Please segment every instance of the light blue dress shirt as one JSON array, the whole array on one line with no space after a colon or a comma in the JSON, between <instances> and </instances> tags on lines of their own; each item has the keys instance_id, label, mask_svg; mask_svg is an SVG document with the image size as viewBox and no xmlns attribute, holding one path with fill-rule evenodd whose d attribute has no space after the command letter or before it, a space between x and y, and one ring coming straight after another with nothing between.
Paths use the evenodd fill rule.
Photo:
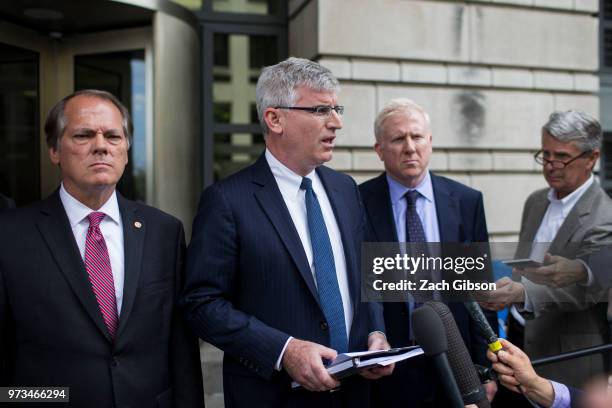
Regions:
<instances>
[{"instance_id":1,"label":"light blue dress shirt","mask_svg":"<svg viewBox=\"0 0 612 408\"><path fill-rule=\"evenodd\" d=\"M406 242L406 220L407 202L404 196L408 190L417 190L420 194L416 202L416 210L423 227L427 242L440 242L440 235L434 195L431 177L428 171L420 183L414 188L409 188L400 183L387 173L386 176L388 183L396 230L399 242Z\"/></svg>"}]
</instances>

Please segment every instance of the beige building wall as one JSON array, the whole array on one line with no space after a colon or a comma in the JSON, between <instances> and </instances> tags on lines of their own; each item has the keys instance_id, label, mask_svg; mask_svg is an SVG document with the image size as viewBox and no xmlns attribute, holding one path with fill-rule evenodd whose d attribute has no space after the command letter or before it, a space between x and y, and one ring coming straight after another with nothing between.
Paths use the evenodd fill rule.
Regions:
<instances>
[{"instance_id":1,"label":"beige building wall","mask_svg":"<svg viewBox=\"0 0 612 408\"><path fill-rule=\"evenodd\" d=\"M383 168L373 150L373 123L376 112L392 97L412 98L429 112L432 120L434 151L430 169L483 191L488 225L492 240L511 240L517 238L523 203L530 192L546 185L532 156L539 146L541 127L553 110L576 108L599 117L598 78L598 38L598 0L431 1L382 0L291 0L290 5L290 54L315 59L331 69L341 79L340 103L346 106L343 129L339 133L332 167L350 173L360 182L377 175Z\"/></svg>"},{"instance_id":2,"label":"beige building wall","mask_svg":"<svg viewBox=\"0 0 612 408\"><path fill-rule=\"evenodd\" d=\"M153 91L154 118L153 116L154 141L151 145L154 164L152 178L154 196L151 204L177 217L183 222L188 240L191 234L191 224L196 212L201 186L201 152L199 119L201 114L200 109L199 94L193 90L198 89L200 72L199 37L194 28L177 18L157 11L153 22L154 38L154 63L155 69ZM180 65L174 62L181 61Z\"/></svg>"}]
</instances>

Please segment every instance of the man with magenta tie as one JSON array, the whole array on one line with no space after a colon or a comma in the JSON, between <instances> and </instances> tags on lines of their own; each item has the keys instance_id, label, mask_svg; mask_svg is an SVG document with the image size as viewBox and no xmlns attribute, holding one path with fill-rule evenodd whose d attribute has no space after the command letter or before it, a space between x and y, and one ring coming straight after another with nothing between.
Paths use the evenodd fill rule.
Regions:
<instances>
[{"instance_id":1,"label":"man with magenta tie","mask_svg":"<svg viewBox=\"0 0 612 408\"><path fill-rule=\"evenodd\" d=\"M50 160L61 169L61 186L46 200L0 215L0 344L0 385L26 387L68 387L69 403L61 406L105 408L110 407L203 407L202 382L197 340L184 324L174 303L183 283L184 232L180 221L156 209L125 199L115 189L126 165L131 138L131 125L128 110L110 93L94 90L84 90L65 97L53 107L48 116L45 127Z\"/></svg>"}]
</instances>

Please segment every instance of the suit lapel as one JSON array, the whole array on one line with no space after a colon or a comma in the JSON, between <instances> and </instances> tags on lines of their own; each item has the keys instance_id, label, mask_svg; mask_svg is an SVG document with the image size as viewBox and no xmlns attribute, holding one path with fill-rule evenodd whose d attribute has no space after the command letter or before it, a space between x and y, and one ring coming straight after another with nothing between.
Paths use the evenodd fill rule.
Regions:
<instances>
[{"instance_id":1,"label":"suit lapel","mask_svg":"<svg viewBox=\"0 0 612 408\"><path fill-rule=\"evenodd\" d=\"M265 155L261 155L253 168L254 173L253 182L261 187L254 194L263 211L267 216L277 232L292 258L313 297L319 303L318 293L310 267L304 250L301 241L279 189L265 158Z\"/></svg>"},{"instance_id":2,"label":"suit lapel","mask_svg":"<svg viewBox=\"0 0 612 408\"><path fill-rule=\"evenodd\" d=\"M386 177L386 173L383 173L374 180L372 187L373 193L364 198L367 200L366 207L368 210L368 216L370 220L370 225L374 232L378 242L397 242L398 238L394 219L388 183Z\"/></svg>"},{"instance_id":3,"label":"suit lapel","mask_svg":"<svg viewBox=\"0 0 612 408\"><path fill-rule=\"evenodd\" d=\"M582 219L590 214L594 198L599 187L596 182L593 182L589 188L584 193L567 216L557 233L548 251L554 254L559 252L566 247L572 236L582 224Z\"/></svg>"},{"instance_id":4,"label":"suit lapel","mask_svg":"<svg viewBox=\"0 0 612 408\"><path fill-rule=\"evenodd\" d=\"M131 201L127 200L117 193L119 207L122 219L124 240L124 285L122 307L120 312L119 325L117 332L118 339L126 325L136 297L142 266L143 249L147 225L146 221L139 213L137 209Z\"/></svg>"},{"instance_id":5,"label":"suit lapel","mask_svg":"<svg viewBox=\"0 0 612 408\"><path fill-rule=\"evenodd\" d=\"M545 214L549 204L549 202L545 194L536 199L529 210L527 218L525 221L525 230L523 236L520 237L521 242L533 242L533 241Z\"/></svg>"},{"instance_id":6,"label":"suit lapel","mask_svg":"<svg viewBox=\"0 0 612 408\"><path fill-rule=\"evenodd\" d=\"M430 172L435 201L436 211L441 242L461 242L462 238L460 232L460 223L461 217L459 211L459 206L457 200L452 191L451 192L441 178L431 173Z\"/></svg>"},{"instance_id":7,"label":"suit lapel","mask_svg":"<svg viewBox=\"0 0 612 408\"><path fill-rule=\"evenodd\" d=\"M44 201L41 210L41 216L37 224L39 230L58 266L68 283L88 314L105 337L110 341L109 334L104 322L96 299L77 245L66 213L59 196L59 189Z\"/></svg>"}]
</instances>

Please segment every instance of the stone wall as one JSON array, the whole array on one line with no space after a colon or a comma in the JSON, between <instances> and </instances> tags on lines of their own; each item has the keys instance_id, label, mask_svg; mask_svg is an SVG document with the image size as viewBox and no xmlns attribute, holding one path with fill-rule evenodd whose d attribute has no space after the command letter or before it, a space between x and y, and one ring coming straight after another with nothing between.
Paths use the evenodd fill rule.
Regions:
<instances>
[{"instance_id":1,"label":"stone wall","mask_svg":"<svg viewBox=\"0 0 612 408\"><path fill-rule=\"evenodd\" d=\"M540 128L553 110L576 108L599 117L598 41L598 2L581 0L445 1L371 0L363 3L352 0L295 0L290 2L290 54L318 60L333 71L341 80L340 102L346 106L343 129L338 133L337 148L332 166L353 175L359 181L367 180L380 172L383 166L373 151L373 123L376 112L391 98L407 97L422 105L431 115L434 145L431 169L483 191L488 224L492 240L514 240L518 233L523 202L530 192L546 185L532 157L540 144Z\"/></svg>"}]
</instances>

